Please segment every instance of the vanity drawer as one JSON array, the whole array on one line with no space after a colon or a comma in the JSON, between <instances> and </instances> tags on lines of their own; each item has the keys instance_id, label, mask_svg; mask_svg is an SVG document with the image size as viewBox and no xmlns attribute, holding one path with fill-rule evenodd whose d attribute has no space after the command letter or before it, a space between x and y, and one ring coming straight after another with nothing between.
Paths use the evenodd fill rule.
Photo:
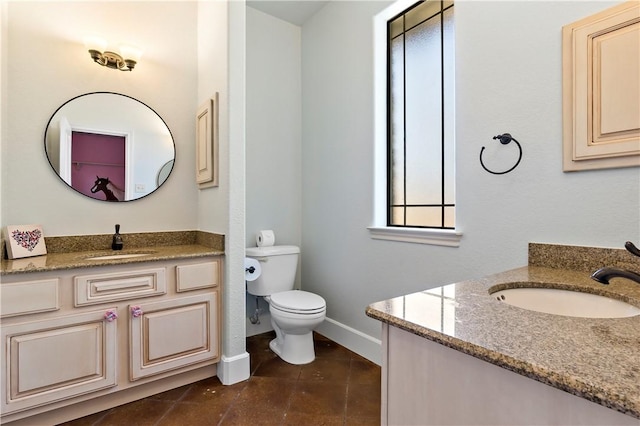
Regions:
<instances>
[{"instance_id":1,"label":"vanity drawer","mask_svg":"<svg viewBox=\"0 0 640 426\"><path fill-rule=\"evenodd\" d=\"M166 268L153 268L151 269L112 272L89 275L79 275L74 278L75 294L75 307L105 303L122 300L167 294Z\"/></svg>"},{"instance_id":2,"label":"vanity drawer","mask_svg":"<svg viewBox=\"0 0 640 426\"><path fill-rule=\"evenodd\" d=\"M14 283L8 283L0 285L0 299L1 305L0 317L4 318L21 315L59 310L59 278L53 278L45 280L29 281Z\"/></svg>"},{"instance_id":3,"label":"vanity drawer","mask_svg":"<svg viewBox=\"0 0 640 426\"><path fill-rule=\"evenodd\" d=\"M186 265L180 265L176 267L176 292L182 292L204 288L216 287L220 285L221 276L221 261L217 259L209 261Z\"/></svg>"}]
</instances>

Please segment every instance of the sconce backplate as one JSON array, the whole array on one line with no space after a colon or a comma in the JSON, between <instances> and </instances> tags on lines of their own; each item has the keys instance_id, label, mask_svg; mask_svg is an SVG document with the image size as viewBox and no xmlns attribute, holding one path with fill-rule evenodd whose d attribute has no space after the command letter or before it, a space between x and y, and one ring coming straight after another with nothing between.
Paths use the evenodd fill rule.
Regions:
<instances>
[{"instance_id":1,"label":"sconce backplate","mask_svg":"<svg viewBox=\"0 0 640 426\"><path fill-rule=\"evenodd\" d=\"M108 67L108 68L119 69L124 65L124 61L122 57L118 54L114 52L106 51L102 53L102 57L104 62L104 65Z\"/></svg>"}]
</instances>

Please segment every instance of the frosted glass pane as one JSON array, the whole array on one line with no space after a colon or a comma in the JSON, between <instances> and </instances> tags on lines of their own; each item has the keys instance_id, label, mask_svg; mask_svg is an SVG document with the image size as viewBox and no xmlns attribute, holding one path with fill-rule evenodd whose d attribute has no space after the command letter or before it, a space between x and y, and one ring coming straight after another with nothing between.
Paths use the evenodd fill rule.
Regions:
<instances>
[{"instance_id":1,"label":"frosted glass pane","mask_svg":"<svg viewBox=\"0 0 640 426\"><path fill-rule=\"evenodd\" d=\"M444 219L445 219L444 227L450 228L454 228L455 226L455 208L453 207L445 207L445 215Z\"/></svg>"},{"instance_id":2,"label":"frosted glass pane","mask_svg":"<svg viewBox=\"0 0 640 426\"><path fill-rule=\"evenodd\" d=\"M411 28L432 17L435 15L440 13L441 7L440 1L427 1L415 7L406 13L406 22L405 26L407 29Z\"/></svg>"},{"instance_id":3,"label":"frosted glass pane","mask_svg":"<svg viewBox=\"0 0 640 426\"><path fill-rule=\"evenodd\" d=\"M391 71L390 80L391 92L390 107L391 121L390 125L391 145L391 161L392 167L391 180L390 184L392 189L391 200L392 204L404 204L404 129L403 125L404 121L404 67L403 60L404 52L403 37L398 37L391 42Z\"/></svg>"},{"instance_id":4,"label":"frosted glass pane","mask_svg":"<svg viewBox=\"0 0 640 426\"><path fill-rule=\"evenodd\" d=\"M405 61L406 95L407 110L406 115L406 144L407 204L430 204L442 202L441 191L442 186L441 170L442 152L441 147L442 139L441 74L440 18L436 17L416 27L406 34L406 57Z\"/></svg>"},{"instance_id":5,"label":"frosted glass pane","mask_svg":"<svg viewBox=\"0 0 640 426\"><path fill-rule=\"evenodd\" d=\"M411 226L427 226L442 227L442 207L407 207L407 221L406 225Z\"/></svg>"},{"instance_id":6,"label":"frosted glass pane","mask_svg":"<svg viewBox=\"0 0 640 426\"><path fill-rule=\"evenodd\" d=\"M392 39L396 37L401 34L404 30L404 16L400 16L394 20L390 22L389 21L388 30L388 34L390 39Z\"/></svg>"},{"instance_id":7,"label":"frosted glass pane","mask_svg":"<svg viewBox=\"0 0 640 426\"><path fill-rule=\"evenodd\" d=\"M392 209L391 225L404 225L404 208L400 207L396 207Z\"/></svg>"},{"instance_id":8,"label":"frosted glass pane","mask_svg":"<svg viewBox=\"0 0 640 426\"><path fill-rule=\"evenodd\" d=\"M444 55L444 132L445 149L444 156L445 179L444 183L445 197L444 204L455 204L455 78L454 23L453 9L449 9L444 12L443 33Z\"/></svg>"}]
</instances>

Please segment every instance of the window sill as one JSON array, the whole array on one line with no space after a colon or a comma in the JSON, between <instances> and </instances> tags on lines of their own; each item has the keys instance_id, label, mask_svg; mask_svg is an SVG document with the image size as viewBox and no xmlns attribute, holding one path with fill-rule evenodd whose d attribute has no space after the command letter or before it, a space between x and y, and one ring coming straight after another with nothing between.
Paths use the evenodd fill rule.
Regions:
<instances>
[{"instance_id":1,"label":"window sill","mask_svg":"<svg viewBox=\"0 0 640 426\"><path fill-rule=\"evenodd\" d=\"M371 238L375 239L395 241L424 244L453 247L458 247L463 234L455 230L445 230L435 229L413 228L387 227L377 227L373 226L367 228L370 232Z\"/></svg>"}]
</instances>

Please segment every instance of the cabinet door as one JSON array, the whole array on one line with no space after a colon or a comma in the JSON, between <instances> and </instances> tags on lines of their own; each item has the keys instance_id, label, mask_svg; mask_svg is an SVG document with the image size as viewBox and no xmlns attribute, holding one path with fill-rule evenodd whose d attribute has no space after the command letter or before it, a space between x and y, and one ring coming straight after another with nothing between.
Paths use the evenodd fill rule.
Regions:
<instances>
[{"instance_id":1,"label":"cabinet door","mask_svg":"<svg viewBox=\"0 0 640 426\"><path fill-rule=\"evenodd\" d=\"M97 311L45 320L3 326L1 331L2 341L6 344L2 359L2 399L0 407L3 414L19 411L61 400L113 386L116 384L115 366L116 342L116 321L105 321L105 310Z\"/></svg>"},{"instance_id":2,"label":"cabinet door","mask_svg":"<svg viewBox=\"0 0 640 426\"><path fill-rule=\"evenodd\" d=\"M219 357L218 330L218 291L162 302L155 302L129 306L130 312L131 366L130 375L131 381L209 360L214 361Z\"/></svg>"},{"instance_id":3,"label":"cabinet door","mask_svg":"<svg viewBox=\"0 0 640 426\"><path fill-rule=\"evenodd\" d=\"M640 86L638 77L640 73L640 2L628 1L563 27L563 162L565 171L573 171L591 169L640 166Z\"/></svg>"}]
</instances>

